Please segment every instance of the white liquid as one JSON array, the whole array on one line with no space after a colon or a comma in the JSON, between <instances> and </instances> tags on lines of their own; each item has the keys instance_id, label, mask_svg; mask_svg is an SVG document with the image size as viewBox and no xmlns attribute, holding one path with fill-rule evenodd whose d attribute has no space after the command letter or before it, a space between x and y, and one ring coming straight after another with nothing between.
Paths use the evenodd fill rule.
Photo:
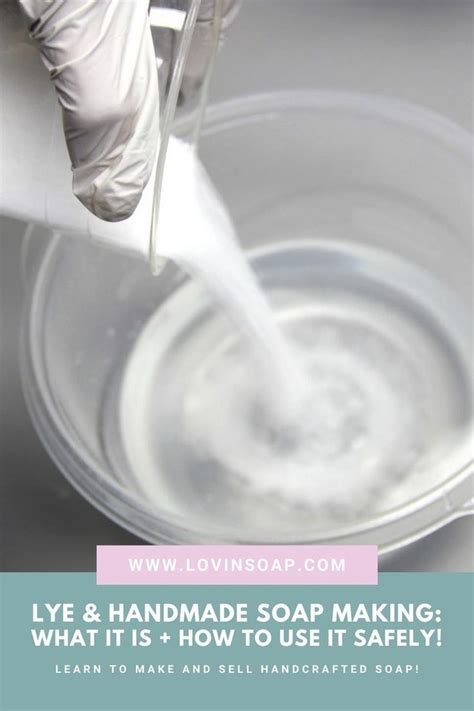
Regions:
<instances>
[{"instance_id":1,"label":"white liquid","mask_svg":"<svg viewBox=\"0 0 474 711\"><path fill-rule=\"evenodd\" d=\"M284 423L285 415L290 419L298 406L302 384L292 359L289 346L278 326L264 294L260 289L239 245L231 219L219 195L192 147L172 137L169 144L161 198L158 251L159 255L171 259L190 275L205 286L215 303L233 324L237 335L245 339L255 360L262 389L261 395L272 410L275 420Z\"/></svg>"},{"instance_id":2,"label":"white liquid","mask_svg":"<svg viewBox=\"0 0 474 711\"><path fill-rule=\"evenodd\" d=\"M131 352L122 382L120 404L120 424L126 462L122 477L154 506L184 517L187 525L234 540L287 539L309 526L323 531L338 521L341 525L395 506L426 490L465 457L466 429L470 411L468 383L469 327L457 303L428 274L385 253L344 243L301 240L275 244L249 255L262 287L261 291L236 242L229 217L192 151L175 142L171 148L162 202L159 250L196 278L177 289L150 318ZM268 417L268 391L281 395L271 402L279 417Z\"/></svg>"}]
</instances>

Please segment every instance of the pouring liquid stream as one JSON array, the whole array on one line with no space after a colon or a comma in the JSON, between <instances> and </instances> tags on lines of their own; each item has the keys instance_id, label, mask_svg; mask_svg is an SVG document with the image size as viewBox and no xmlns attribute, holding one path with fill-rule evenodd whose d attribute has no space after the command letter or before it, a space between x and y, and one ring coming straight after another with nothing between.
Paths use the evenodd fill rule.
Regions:
<instances>
[{"instance_id":1,"label":"pouring liquid stream","mask_svg":"<svg viewBox=\"0 0 474 711\"><path fill-rule=\"evenodd\" d=\"M303 379L298 374L289 344L276 322L274 314L239 244L230 215L199 159L193 146L171 137L168 149L165 177L162 187L158 246L159 256L173 260L189 275L203 284L216 305L232 324L238 339L242 338L249 349L256 368L255 377L260 383L261 411L276 428L288 426L297 416L304 389Z\"/></svg>"}]
</instances>

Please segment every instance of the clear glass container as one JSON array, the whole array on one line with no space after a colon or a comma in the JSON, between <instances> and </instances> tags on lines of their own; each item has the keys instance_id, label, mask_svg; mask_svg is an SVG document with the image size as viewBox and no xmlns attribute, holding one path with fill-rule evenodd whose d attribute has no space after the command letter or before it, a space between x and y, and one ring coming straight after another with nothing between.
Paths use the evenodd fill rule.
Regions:
<instances>
[{"instance_id":1,"label":"clear glass container","mask_svg":"<svg viewBox=\"0 0 474 711\"><path fill-rule=\"evenodd\" d=\"M207 113L200 144L202 159L233 215L242 245L263 269L269 248L300 242L302 250L316 250L325 275L321 293L331 294L331 282L349 269L353 283L366 285L363 297L379 305L377 280L388 264L391 282L383 285L392 306L398 304L408 320L399 333L414 334L410 344L416 363L422 362L428 342L439 344L431 383L435 383L426 405L436 410L436 426L427 445L434 466L421 468L411 459L392 498L377 497L351 517L288 509L271 502L242 504L231 487L213 500L207 471L195 469L187 496L169 496L170 487L181 484L179 467L156 474L168 479L161 498L131 483L137 479L123 439L119 413L125 375L134 347L152 318L188 284L188 278L170 262L158 278L153 278L146 264L71 237L48 236L40 255L26 254L29 291L23 330L23 385L30 412L43 443L68 480L98 509L127 529L151 542L376 543L383 554L414 541L473 509L471 364L472 360L472 138L449 121L424 109L388 98L326 91L250 95L212 107ZM398 398L397 407L415 429L429 416L415 399ZM391 378L398 368L396 356L389 353L383 371ZM379 326L392 323L390 309L378 311ZM175 124L176 134L189 133L189 121ZM182 434L176 429L172 446L179 452ZM416 324L422 322L423 337L418 340ZM414 379L426 377L421 366ZM38 249L37 235L29 242ZM444 454L436 459L437 448Z\"/></svg>"}]
</instances>

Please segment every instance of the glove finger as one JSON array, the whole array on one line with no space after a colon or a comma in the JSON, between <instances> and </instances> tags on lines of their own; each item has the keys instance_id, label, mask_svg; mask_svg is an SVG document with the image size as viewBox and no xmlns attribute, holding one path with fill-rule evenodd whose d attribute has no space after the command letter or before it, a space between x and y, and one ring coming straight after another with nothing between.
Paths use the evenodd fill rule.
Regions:
<instances>
[{"instance_id":1,"label":"glove finger","mask_svg":"<svg viewBox=\"0 0 474 711\"><path fill-rule=\"evenodd\" d=\"M97 2L93 0L23 0L23 7L31 22L30 33L39 43L42 56L54 83L63 112L64 130L73 172L73 191L81 202L93 213L105 220L116 221L129 217L133 212L149 179L153 167L159 128L158 93L156 66L147 13L147 0Z\"/></svg>"},{"instance_id":2,"label":"glove finger","mask_svg":"<svg viewBox=\"0 0 474 711\"><path fill-rule=\"evenodd\" d=\"M214 32L213 24L216 6L216 0L202 0L192 39L189 55L186 65L181 88L182 100L187 104L192 103L192 97L197 92L206 72L210 56L213 50ZM226 38L228 29L238 13L242 0L223 0L222 7L221 33L219 40L219 49Z\"/></svg>"},{"instance_id":3,"label":"glove finger","mask_svg":"<svg viewBox=\"0 0 474 711\"><path fill-rule=\"evenodd\" d=\"M222 0L222 25L223 29L227 28L235 18L240 8L241 0ZM212 23L215 14L216 0L201 0L197 22L202 24L207 22Z\"/></svg>"}]
</instances>

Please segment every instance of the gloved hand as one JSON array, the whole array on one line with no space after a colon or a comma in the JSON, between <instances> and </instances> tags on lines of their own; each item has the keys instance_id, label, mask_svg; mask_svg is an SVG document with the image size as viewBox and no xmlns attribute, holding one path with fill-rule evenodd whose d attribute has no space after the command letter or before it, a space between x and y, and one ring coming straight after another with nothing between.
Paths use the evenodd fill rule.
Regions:
<instances>
[{"instance_id":1,"label":"gloved hand","mask_svg":"<svg viewBox=\"0 0 474 711\"><path fill-rule=\"evenodd\" d=\"M63 114L64 131L72 166L74 195L95 215L109 221L123 220L132 214L150 177L153 168L159 132L159 101L156 62L148 19L148 0L17 0L28 21L31 37L38 42L42 57L54 83ZM201 49L204 62L212 29L215 0L202 0L189 66L195 67L197 76L200 72ZM223 0L224 17L233 17L236 0ZM193 82L193 77L186 76L185 82Z\"/></svg>"},{"instance_id":2,"label":"gloved hand","mask_svg":"<svg viewBox=\"0 0 474 711\"><path fill-rule=\"evenodd\" d=\"M72 166L74 193L83 204L98 217L110 221L119 221L130 216L138 203L152 171L159 130L158 88L155 58L148 20L148 0L26 0L18 0L28 20L31 37L38 41L42 58L54 83L63 114L64 131Z\"/></svg>"}]
</instances>

